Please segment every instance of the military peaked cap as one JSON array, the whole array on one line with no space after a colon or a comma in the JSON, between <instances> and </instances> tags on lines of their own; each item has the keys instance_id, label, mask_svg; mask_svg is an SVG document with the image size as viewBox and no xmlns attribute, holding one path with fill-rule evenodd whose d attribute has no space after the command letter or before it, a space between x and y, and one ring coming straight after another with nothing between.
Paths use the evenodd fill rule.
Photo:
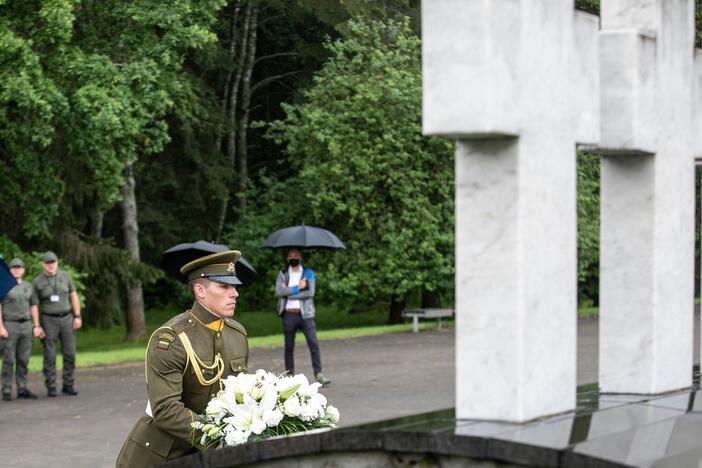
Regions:
<instances>
[{"instance_id":1,"label":"military peaked cap","mask_svg":"<svg viewBox=\"0 0 702 468\"><path fill-rule=\"evenodd\" d=\"M217 282L227 284L238 285L243 284L236 275L236 263L239 259L241 255L240 251L232 250L217 253L205 256L192 261L181 267L180 271L190 281L201 278L205 278Z\"/></svg>"}]
</instances>

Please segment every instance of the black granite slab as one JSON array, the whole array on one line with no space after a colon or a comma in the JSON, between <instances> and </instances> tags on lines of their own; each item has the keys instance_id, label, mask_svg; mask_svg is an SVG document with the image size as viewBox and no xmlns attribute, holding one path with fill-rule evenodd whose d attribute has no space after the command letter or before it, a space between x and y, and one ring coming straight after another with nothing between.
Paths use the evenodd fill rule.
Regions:
<instances>
[{"instance_id":1,"label":"black granite slab","mask_svg":"<svg viewBox=\"0 0 702 468\"><path fill-rule=\"evenodd\" d=\"M325 455L343 452L386 452L458 457L475 460L494 460L516 465L554 467L587 467L618 468L626 467L677 468L702 466L702 392L699 387L699 368L694 368L695 385L691 388L660 395L616 395L599 393L595 385L581 386L578 391L577 408L573 411L520 424L490 421L456 420L454 409L449 409L323 432L246 444L242 446L213 450L160 465L171 468L181 467L224 468L290 457Z\"/></svg>"}]
</instances>

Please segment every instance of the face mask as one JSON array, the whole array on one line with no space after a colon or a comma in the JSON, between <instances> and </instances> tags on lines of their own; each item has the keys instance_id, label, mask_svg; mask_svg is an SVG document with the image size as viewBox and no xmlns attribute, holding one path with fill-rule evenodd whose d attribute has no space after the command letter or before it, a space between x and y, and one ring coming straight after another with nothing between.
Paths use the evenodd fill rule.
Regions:
<instances>
[{"instance_id":1,"label":"face mask","mask_svg":"<svg viewBox=\"0 0 702 468\"><path fill-rule=\"evenodd\" d=\"M288 264L293 267L298 267L296 266L300 265L300 259L292 258L294 259L288 259Z\"/></svg>"}]
</instances>

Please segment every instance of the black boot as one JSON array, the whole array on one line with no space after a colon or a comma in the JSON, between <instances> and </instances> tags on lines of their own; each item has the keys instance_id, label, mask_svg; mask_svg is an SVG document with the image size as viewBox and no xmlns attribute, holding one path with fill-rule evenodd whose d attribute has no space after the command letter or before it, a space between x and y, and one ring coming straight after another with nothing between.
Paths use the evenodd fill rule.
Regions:
<instances>
[{"instance_id":1,"label":"black boot","mask_svg":"<svg viewBox=\"0 0 702 468\"><path fill-rule=\"evenodd\" d=\"M50 388L47 388L47 396L50 397L56 397L57 395L56 389L52 387L48 387Z\"/></svg>"},{"instance_id":2,"label":"black boot","mask_svg":"<svg viewBox=\"0 0 702 468\"><path fill-rule=\"evenodd\" d=\"M73 387L74 386L63 386L62 391L63 394L74 396L79 394L78 393Z\"/></svg>"},{"instance_id":3,"label":"black boot","mask_svg":"<svg viewBox=\"0 0 702 468\"><path fill-rule=\"evenodd\" d=\"M29 390L25 388L25 389L18 390L18 399L36 399L39 397L35 394L34 394Z\"/></svg>"},{"instance_id":4,"label":"black boot","mask_svg":"<svg viewBox=\"0 0 702 468\"><path fill-rule=\"evenodd\" d=\"M11 401L12 399L11 394L9 393L3 393L2 396L2 400L5 401Z\"/></svg>"}]
</instances>

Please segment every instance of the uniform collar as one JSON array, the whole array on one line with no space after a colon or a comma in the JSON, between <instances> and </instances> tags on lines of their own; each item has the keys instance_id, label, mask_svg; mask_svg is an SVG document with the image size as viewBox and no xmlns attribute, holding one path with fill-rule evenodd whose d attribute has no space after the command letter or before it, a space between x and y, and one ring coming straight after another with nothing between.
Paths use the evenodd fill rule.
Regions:
<instances>
[{"instance_id":1,"label":"uniform collar","mask_svg":"<svg viewBox=\"0 0 702 468\"><path fill-rule=\"evenodd\" d=\"M206 325L218 320L222 318L218 316L209 311L208 309L203 306L195 299L193 306L190 311L199 321Z\"/></svg>"}]
</instances>

